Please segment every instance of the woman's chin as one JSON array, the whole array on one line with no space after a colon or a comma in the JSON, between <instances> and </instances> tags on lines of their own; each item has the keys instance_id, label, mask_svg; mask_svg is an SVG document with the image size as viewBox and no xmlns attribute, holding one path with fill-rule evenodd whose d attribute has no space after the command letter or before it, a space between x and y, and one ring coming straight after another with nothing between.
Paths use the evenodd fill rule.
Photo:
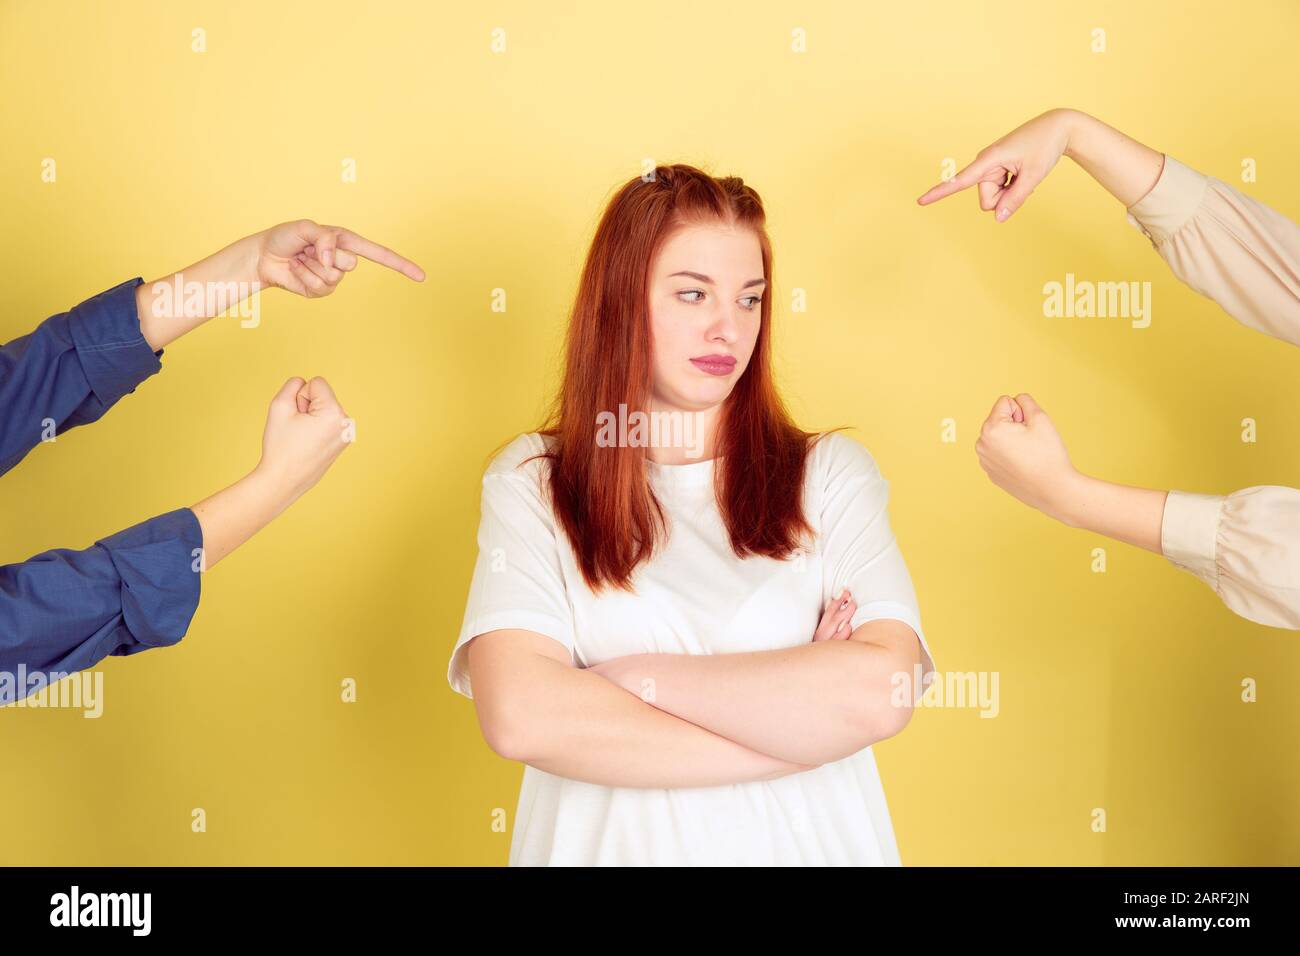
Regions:
<instances>
[{"instance_id":1,"label":"woman's chin","mask_svg":"<svg viewBox=\"0 0 1300 956\"><path fill-rule=\"evenodd\" d=\"M682 407L690 411L699 412L707 411L721 404L730 394L733 387L731 381L720 381L700 384L686 391L683 397L684 401Z\"/></svg>"}]
</instances>

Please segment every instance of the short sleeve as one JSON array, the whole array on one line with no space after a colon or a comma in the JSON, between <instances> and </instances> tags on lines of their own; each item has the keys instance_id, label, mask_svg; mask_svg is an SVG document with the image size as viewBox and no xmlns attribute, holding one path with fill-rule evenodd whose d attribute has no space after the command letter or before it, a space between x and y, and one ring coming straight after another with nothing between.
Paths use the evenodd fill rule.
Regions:
<instances>
[{"instance_id":1,"label":"short sleeve","mask_svg":"<svg viewBox=\"0 0 1300 956\"><path fill-rule=\"evenodd\" d=\"M823 573L823 605L847 587L858 606L849 626L854 629L871 620L892 619L904 622L914 630L921 645L923 659L919 685L913 689L917 700L933 680L935 666L922 625L913 583L890 524L887 507L889 486L869 452L852 437L830 432L817 443L819 472L823 490L820 508L819 525Z\"/></svg>"},{"instance_id":2,"label":"short sleeve","mask_svg":"<svg viewBox=\"0 0 1300 956\"><path fill-rule=\"evenodd\" d=\"M554 517L541 477L546 460L524 461L544 449L535 433L521 436L495 458L482 479L478 551L462 625L449 663L448 680L454 691L473 698L465 647L477 635L500 629L522 629L548 636L566 647L573 659L575 643L574 619L560 559L560 542Z\"/></svg>"},{"instance_id":3,"label":"short sleeve","mask_svg":"<svg viewBox=\"0 0 1300 956\"><path fill-rule=\"evenodd\" d=\"M1232 612L1260 624L1300 631L1300 490L1281 486L1254 486L1224 496L1200 494L1175 490L1169 492L1162 522L1162 552L1172 563L1206 583Z\"/></svg>"}]
</instances>

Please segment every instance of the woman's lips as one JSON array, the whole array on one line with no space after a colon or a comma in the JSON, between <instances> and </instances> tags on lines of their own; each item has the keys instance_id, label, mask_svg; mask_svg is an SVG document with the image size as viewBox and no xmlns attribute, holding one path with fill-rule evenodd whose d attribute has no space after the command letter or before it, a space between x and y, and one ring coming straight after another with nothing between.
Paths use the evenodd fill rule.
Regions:
<instances>
[{"instance_id":1,"label":"woman's lips","mask_svg":"<svg viewBox=\"0 0 1300 956\"><path fill-rule=\"evenodd\" d=\"M724 356L705 356L691 359L692 364L709 374L719 376L728 375L733 371L736 364L736 358Z\"/></svg>"}]
</instances>

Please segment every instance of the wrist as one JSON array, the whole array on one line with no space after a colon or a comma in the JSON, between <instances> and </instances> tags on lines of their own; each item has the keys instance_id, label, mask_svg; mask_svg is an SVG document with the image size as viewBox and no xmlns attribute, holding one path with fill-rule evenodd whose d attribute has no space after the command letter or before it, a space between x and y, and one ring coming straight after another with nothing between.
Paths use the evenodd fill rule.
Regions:
<instances>
[{"instance_id":1,"label":"wrist","mask_svg":"<svg viewBox=\"0 0 1300 956\"><path fill-rule=\"evenodd\" d=\"M156 353L162 346L159 341L161 337L156 327L156 323L152 313L154 297L152 290L153 283L145 281L135 288L135 300L138 323L142 335L151 347Z\"/></svg>"},{"instance_id":2,"label":"wrist","mask_svg":"<svg viewBox=\"0 0 1300 956\"><path fill-rule=\"evenodd\" d=\"M1087 123L1093 119L1089 115L1078 110L1067 108L1062 108L1054 112L1058 114L1057 119L1065 138L1065 148L1062 153L1073 161L1078 161L1080 147L1085 138Z\"/></svg>"},{"instance_id":3,"label":"wrist","mask_svg":"<svg viewBox=\"0 0 1300 956\"><path fill-rule=\"evenodd\" d=\"M1063 480L1058 481L1056 490L1045 510L1048 516L1070 527L1081 528L1085 526L1086 516L1088 512L1087 503L1099 481L1072 469Z\"/></svg>"},{"instance_id":4,"label":"wrist","mask_svg":"<svg viewBox=\"0 0 1300 956\"><path fill-rule=\"evenodd\" d=\"M237 241L234 245L236 269L238 273L237 281L247 282L251 285L260 281L260 260L266 231L249 235Z\"/></svg>"},{"instance_id":5,"label":"wrist","mask_svg":"<svg viewBox=\"0 0 1300 956\"><path fill-rule=\"evenodd\" d=\"M254 469L243 480L256 494L259 500L264 501L272 511L274 516L284 511L306 491L284 468L262 459Z\"/></svg>"}]
</instances>

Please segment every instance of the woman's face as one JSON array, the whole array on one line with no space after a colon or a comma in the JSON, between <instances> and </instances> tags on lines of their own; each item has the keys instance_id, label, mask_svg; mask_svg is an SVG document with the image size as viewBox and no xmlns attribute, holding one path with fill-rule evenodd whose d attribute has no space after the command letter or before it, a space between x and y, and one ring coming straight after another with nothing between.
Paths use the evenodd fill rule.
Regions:
<instances>
[{"instance_id":1,"label":"woman's face","mask_svg":"<svg viewBox=\"0 0 1300 956\"><path fill-rule=\"evenodd\" d=\"M682 226L663 243L651 267L649 278L649 317L652 340L652 389L655 408L699 413L720 405L730 393L749 363L761 325L761 299L766 292L761 249L757 235L748 227L713 223Z\"/></svg>"}]
</instances>

